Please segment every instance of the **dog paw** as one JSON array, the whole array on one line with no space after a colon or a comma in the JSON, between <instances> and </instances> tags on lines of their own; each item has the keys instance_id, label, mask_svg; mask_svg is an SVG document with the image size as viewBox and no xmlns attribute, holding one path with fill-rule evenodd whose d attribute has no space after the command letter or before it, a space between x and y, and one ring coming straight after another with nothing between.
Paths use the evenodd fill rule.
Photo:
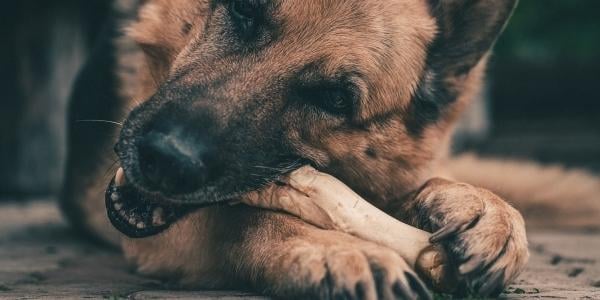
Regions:
<instances>
[{"instance_id":1,"label":"dog paw","mask_svg":"<svg viewBox=\"0 0 600 300\"><path fill-rule=\"evenodd\" d=\"M283 258L282 265L286 266L288 278L282 281L287 285L282 289L273 292L277 296L282 296L286 298L311 299L431 299L428 289L406 262L392 250L368 243L357 242L353 244L339 243L327 246L315 245L302 245L293 247Z\"/></svg>"},{"instance_id":2,"label":"dog paw","mask_svg":"<svg viewBox=\"0 0 600 300\"><path fill-rule=\"evenodd\" d=\"M447 184L441 189L428 195L422 204L427 211L429 227L434 233L431 238L431 243L441 243L446 249L458 267L458 271L467 287L469 293L480 296L498 296L509 283L519 275L527 261L529 256L524 222L522 216L513 208L493 193L464 184Z\"/></svg>"}]
</instances>

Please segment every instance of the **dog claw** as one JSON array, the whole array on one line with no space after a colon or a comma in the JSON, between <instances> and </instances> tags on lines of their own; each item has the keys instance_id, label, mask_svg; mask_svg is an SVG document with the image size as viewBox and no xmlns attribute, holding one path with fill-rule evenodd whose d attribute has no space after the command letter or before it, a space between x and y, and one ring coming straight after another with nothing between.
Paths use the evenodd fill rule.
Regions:
<instances>
[{"instance_id":1,"label":"dog claw","mask_svg":"<svg viewBox=\"0 0 600 300\"><path fill-rule=\"evenodd\" d=\"M480 215L477 215L476 217L468 221L456 222L451 222L443 227L435 233L430 237L430 243L437 243L444 240L461 233L475 226L480 219Z\"/></svg>"},{"instance_id":2,"label":"dog claw","mask_svg":"<svg viewBox=\"0 0 600 300\"><path fill-rule=\"evenodd\" d=\"M402 299L413 299L416 297L411 293L409 291L409 287L402 283L403 282L398 281L393 285L392 289L395 295L401 298Z\"/></svg>"},{"instance_id":3,"label":"dog claw","mask_svg":"<svg viewBox=\"0 0 600 300\"><path fill-rule=\"evenodd\" d=\"M502 292L501 288L503 287L504 279L504 271L500 270L492 274L479 289L478 294L484 296L496 296Z\"/></svg>"},{"instance_id":4,"label":"dog claw","mask_svg":"<svg viewBox=\"0 0 600 300\"><path fill-rule=\"evenodd\" d=\"M451 223L442 228L436 232L430 237L429 241L432 243L437 243L449 238L457 234L463 225L463 223Z\"/></svg>"},{"instance_id":5,"label":"dog claw","mask_svg":"<svg viewBox=\"0 0 600 300\"><path fill-rule=\"evenodd\" d=\"M485 267L485 261L480 258L482 257L476 256L472 256L472 257L467 260L467 261L460 265L459 270L460 275L464 275L472 273L482 269Z\"/></svg>"},{"instance_id":6,"label":"dog claw","mask_svg":"<svg viewBox=\"0 0 600 300\"><path fill-rule=\"evenodd\" d=\"M406 272L405 275L408 281L411 290L417 293L415 296L417 296L416 299L433 299L431 294L425 284L415 275L411 273Z\"/></svg>"}]
</instances>

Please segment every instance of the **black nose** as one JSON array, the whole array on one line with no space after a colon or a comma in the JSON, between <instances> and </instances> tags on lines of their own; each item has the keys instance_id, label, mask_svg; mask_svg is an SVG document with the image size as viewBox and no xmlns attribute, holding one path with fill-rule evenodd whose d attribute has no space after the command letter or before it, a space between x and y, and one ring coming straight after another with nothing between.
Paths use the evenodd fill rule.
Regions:
<instances>
[{"instance_id":1,"label":"black nose","mask_svg":"<svg viewBox=\"0 0 600 300\"><path fill-rule=\"evenodd\" d=\"M197 138L193 138L188 135L174 131L169 132L153 131L149 131L141 140L138 146L140 168L146 184L149 188L169 194L183 194L192 192L198 190L206 181L209 175L209 169L205 163L210 159L211 154L206 143Z\"/></svg>"}]
</instances>

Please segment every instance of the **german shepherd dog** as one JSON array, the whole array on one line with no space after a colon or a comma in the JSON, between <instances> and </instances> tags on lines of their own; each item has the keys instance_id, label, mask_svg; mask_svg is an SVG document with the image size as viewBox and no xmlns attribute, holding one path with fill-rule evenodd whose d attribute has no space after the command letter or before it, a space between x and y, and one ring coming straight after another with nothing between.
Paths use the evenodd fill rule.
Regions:
<instances>
[{"instance_id":1,"label":"german shepherd dog","mask_svg":"<svg viewBox=\"0 0 600 300\"><path fill-rule=\"evenodd\" d=\"M318 229L291 216L249 207L222 204L261 187L288 172L306 164L336 176L376 206L403 221L435 234L457 263L461 283L455 289L457 293L468 291L480 296L497 296L522 270L528 258L524 221L519 212L497 195L479 186L494 186L466 170L473 167L482 174L493 168L479 169L472 159L450 160L449 153L452 132L464 108L479 91L489 52L517 4L514 0L164 0L122 1L115 3L117 11L76 83L71 106L70 154L62 203L67 215L77 228L118 245L141 274L175 280L187 288L245 289L283 298L385 299L430 297L426 287L401 257L388 248L339 232ZM108 203L108 214L121 233L115 230L106 215L104 190L119 165L133 187L131 203ZM125 120L114 128L90 129L76 122L82 119ZM152 222L156 213L168 213L167 224ZM576 225L596 224L591 218L572 222ZM580 174L574 174L593 184L598 182ZM459 178L472 178L468 185Z\"/></svg>"}]
</instances>

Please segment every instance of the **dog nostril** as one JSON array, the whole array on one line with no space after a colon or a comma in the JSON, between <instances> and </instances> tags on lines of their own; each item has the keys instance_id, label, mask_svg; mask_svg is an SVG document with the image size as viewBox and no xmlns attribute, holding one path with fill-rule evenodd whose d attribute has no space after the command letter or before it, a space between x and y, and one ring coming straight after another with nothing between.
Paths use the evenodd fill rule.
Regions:
<instances>
[{"instance_id":1,"label":"dog nostril","mask_svg":"<svg viewBox=\"0 0 600 300\"><path fill-rule=\"evenodd\" d=\"M202 158L207 154L207 147L199 141L186 138L176 134L167 134L155 131L151 131L142 139L138 146L140 168L145 181L151 189L156 189L169 194L183 194L192 192L200 188L205 182L208 176L208 170Z\"/></svg>"}]
</instances>

